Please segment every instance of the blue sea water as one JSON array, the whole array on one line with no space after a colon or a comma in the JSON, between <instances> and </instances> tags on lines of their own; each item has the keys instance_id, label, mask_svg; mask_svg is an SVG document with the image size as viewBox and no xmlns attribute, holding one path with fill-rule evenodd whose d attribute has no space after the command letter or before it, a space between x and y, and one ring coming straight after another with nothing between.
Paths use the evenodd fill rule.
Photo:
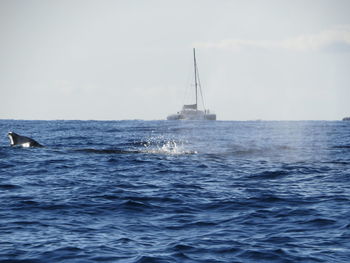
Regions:
<instances>
[{"instance_id":1,"label":"blue sea water","mask_svg":"<svg viewBox=\"0 0 350 263\"><path fill-rule=\"evenodd\" d=\"M297 122L254 122L146 121L44 121L0 120L0 262L232 262L350 262L350 122L301 121ZM9 131L33 138L46 147L42 148L10 147L7 135Z\"/></svg>"}]
</instances>

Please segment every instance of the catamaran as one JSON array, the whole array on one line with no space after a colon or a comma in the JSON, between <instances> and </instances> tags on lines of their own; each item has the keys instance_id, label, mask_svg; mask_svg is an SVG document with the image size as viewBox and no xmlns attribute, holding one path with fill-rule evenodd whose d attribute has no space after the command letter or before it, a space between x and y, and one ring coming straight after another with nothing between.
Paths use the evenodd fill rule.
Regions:
<instances>
[{"instance_id":1,"label":"catamaran","mask_svg":"<svg viewBox=\"0 0 350 263\"><path fill-rule=\"evenodd\" d=\"M168 116L167 115L167 120L216 120L216 114L210 113L208 109L205 109L201 86L199 78L198 68L197 66L195 49L193 49L194 65L194 76L195 98L195 104L193 104L183 105L183 109L175 114L172 114ZM199 110L198 103L198 89L199 89L202 101L202 104L204 109L203 110Z\"/></svg>"}]
</instances>

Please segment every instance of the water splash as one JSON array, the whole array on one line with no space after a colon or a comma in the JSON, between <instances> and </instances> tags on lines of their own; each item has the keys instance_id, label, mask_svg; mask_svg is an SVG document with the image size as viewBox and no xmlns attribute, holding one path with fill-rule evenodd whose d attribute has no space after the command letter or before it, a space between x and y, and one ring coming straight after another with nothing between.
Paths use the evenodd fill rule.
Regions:
<instances>
[{"instance_id":1,"label":"water splash","mask_svg":"<svg viewBox=\"0 0 350 263\"><path fill-rule=\"evenodd\" d=\"M152 137L147 140L143 143L143 147L145 147L140 151L142 152L156 154L178 155L187 154L196 154L197 152L198 151L188 150L184 141L177 141L173 139L165 139L161 137Z\"/></svg>"}]
</instances>

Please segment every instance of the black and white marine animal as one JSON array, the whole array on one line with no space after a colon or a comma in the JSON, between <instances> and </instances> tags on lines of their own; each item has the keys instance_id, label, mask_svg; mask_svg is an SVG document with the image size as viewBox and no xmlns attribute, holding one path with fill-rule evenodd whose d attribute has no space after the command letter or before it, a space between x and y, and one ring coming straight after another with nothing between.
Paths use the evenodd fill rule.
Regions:
<instances>
[{"instance_id":1,"label":"black and white marine animal","mask_svg":"<svg viewBox=\"0 0 350 263\"><path fill-rule=\"evenodd\" d=\"M10 142L11 146L15 146L30 147L42 147L44 146L40 144L36 141L28 137L22 136L17 134L13 132L9 132L8 135Z\"/></svg>"}]
</instances>

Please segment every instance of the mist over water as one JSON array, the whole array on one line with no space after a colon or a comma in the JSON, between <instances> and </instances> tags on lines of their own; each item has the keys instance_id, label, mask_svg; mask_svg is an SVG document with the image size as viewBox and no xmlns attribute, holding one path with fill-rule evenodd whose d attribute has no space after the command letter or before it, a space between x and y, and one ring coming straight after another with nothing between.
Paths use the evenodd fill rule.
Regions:
<instances>
[{"instance_id":1,"label":"mist over water","mask_svg":"<svg viewBox=\"0 0 350 263\"><path fill-rule=\"evenodd\" d=\"M0 120L0 127L0 248L0 261L6 262L346 262L350 257L349 191L350 161L350 122L279 122L123 121L28 121ZM42 148L10 147L6 134L10 131L33 138L46 147Z\"/></svg>"}]
</instances>

